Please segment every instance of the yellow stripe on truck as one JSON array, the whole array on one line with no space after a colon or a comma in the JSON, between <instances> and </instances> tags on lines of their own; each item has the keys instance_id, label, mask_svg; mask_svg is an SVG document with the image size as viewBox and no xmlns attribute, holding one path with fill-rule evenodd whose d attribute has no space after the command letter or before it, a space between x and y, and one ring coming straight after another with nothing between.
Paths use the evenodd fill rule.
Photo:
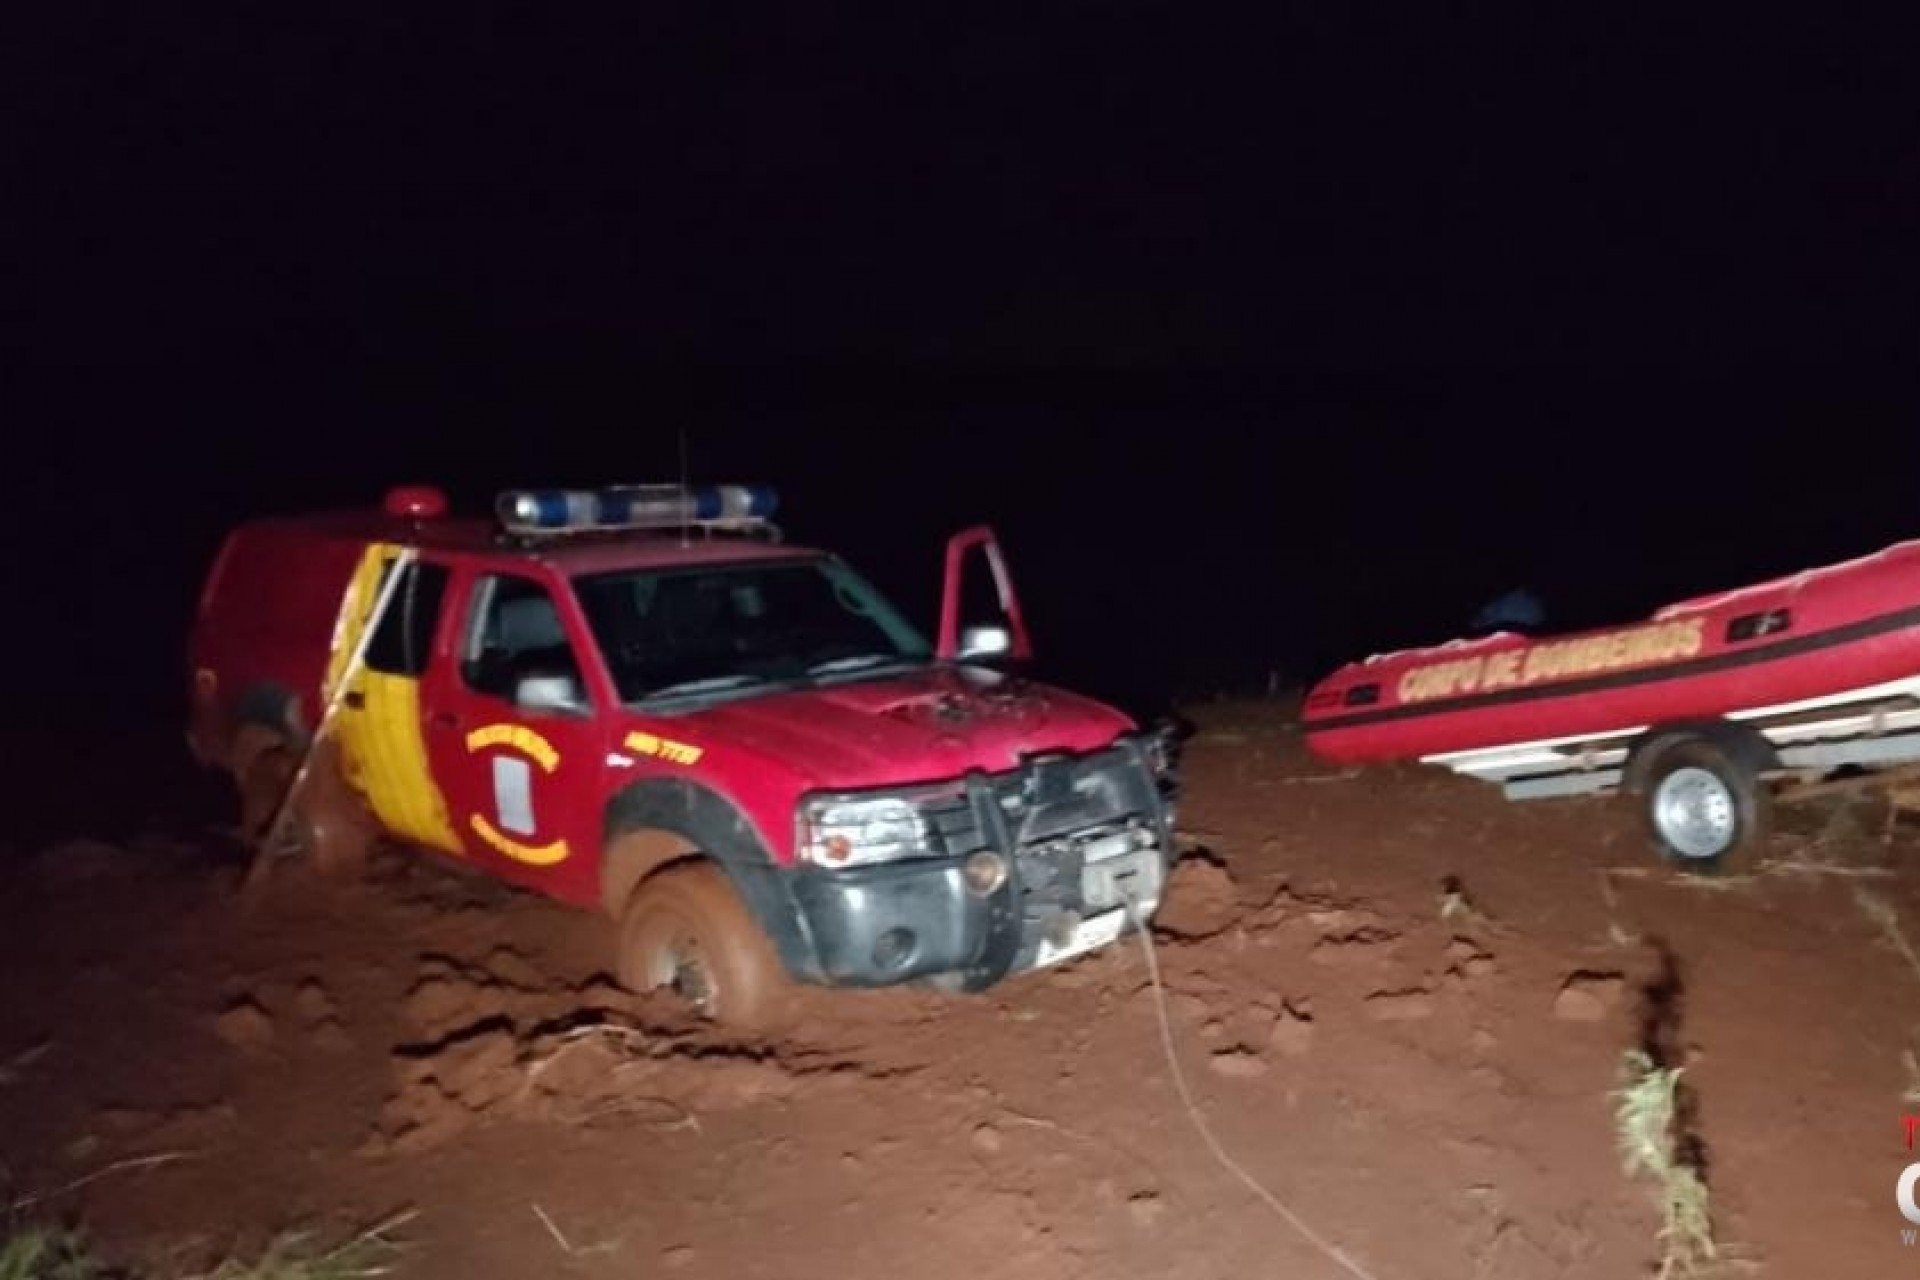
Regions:
<instances>
[{"instance_id":1,"label":"yellow stripe on truck","mask_svg":"<svg viewBox=\"0 0 1920 1280\"><path fill-rule=\"evenodd\" d=\"M432 777L422 725L419 684L416 678L366 670L364 666L350 686L363 696L360 708L343 707L336 720L346 780L363 795L379 821L394 834L446 852L460 852L462 847L449 818L444 796ZM331 698L359 641L379 592L382 570L402 549L389 543L369 545L350 583L336 632L326 682L326 696ZM397 594L388 607L400 607Z\"/></svg>"}]
</instances>

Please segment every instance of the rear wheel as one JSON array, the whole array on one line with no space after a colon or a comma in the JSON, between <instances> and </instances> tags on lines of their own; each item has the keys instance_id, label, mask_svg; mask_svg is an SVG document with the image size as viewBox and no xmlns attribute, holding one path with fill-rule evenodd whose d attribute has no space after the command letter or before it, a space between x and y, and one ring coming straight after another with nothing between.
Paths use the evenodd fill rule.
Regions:
<instances>
[{"instance_id":1,"label":"rear wheel","mask_svg":"<svg viewBox=\"0 0 1920 1280\"><path fill-rule=\"evenodd\" d=\"M1670 863L1688 872L1709 875L1743 871L1757 859L1770 827L1770 795L1751 767L1709 739L1695 737L1664 748L1648 770L1641 797L1645 819L1657 848Z\"/></svg>"},{"instance_id":2,"label":"rear wheel","mask_svg":"<svg viewBox=\"0 0 1920 1280\"><path fill-rule=\"evenodd\" d=\"M257 857L301 856L322 872L350 871L364 867L376 838L376 827L363 802L347 784L341 772L337 746L329 738L317 745L298 794L288 796L300 768L301 754L284 740L257 751L243 766L239 778L242 836Z\"/></svg>"},{"instance_id":3,"label":"rear wheel","mask_svg":"<svg viewBox=\"0 0 1920 1280\"><path fill-rule=\"evenodd\" d=\"M774 948L721 869L707 860L671 865L643 880L632 896L622 918L618 972L622 984L638 993L669 987L700 1014L724 1025L766 1031L782 1022L794 993Z\"/></svg>"}]
</instances>

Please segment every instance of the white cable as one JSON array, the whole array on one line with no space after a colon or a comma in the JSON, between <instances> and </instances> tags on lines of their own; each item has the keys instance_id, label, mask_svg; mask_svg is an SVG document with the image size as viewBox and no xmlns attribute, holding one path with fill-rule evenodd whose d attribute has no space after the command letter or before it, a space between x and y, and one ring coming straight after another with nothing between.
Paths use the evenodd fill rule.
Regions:
<instances>
[{"instance_id":1,"label":"white cable","mask_svg":"<svg viewBox=\"0 0 1920 1280\"><path fill-rule=\"evenodd\" d=\"M1378 1280L1374 1275L1318 1233L1233 1158L1213 1134L1195 1100L1177 1056L1168 1011L1167 1001L1149 928L1130 893L1124 897L1125 908L1140 937L1154 997L1163 1050L1178 1093L1192 1124L1217 1162L1298 1233L1356 1280Z\"/></svg>"}]
</instances>

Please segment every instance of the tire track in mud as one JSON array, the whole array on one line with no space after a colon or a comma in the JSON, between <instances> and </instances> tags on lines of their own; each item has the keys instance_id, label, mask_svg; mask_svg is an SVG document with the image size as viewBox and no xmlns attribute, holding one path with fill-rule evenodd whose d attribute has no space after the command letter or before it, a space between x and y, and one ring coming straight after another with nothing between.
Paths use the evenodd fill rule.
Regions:
<instances>
[{"instance_id":1,"label":"tire track in mud","mask_svg":"<svg viewBox=\"0 0 1920 1280\"><path fill-rule=\"evenodd\" d=\"M425 955L405 1001L405 1019L413 1035L390 1053L391 1090L360 1153L367 1156L402 1155L438 1147L483 1120L508 1119L582 1125L633 1125L698 1128L701 1116L798 1096L918 1075L927 1064L897 1055L882 1061L853 1051L797 1041L744 1041L689 1017L664 999L636 997L602 975L574 985L548 980L512 950L498 949L482 963L439 954Z\"/></svg>"}]
</instances>

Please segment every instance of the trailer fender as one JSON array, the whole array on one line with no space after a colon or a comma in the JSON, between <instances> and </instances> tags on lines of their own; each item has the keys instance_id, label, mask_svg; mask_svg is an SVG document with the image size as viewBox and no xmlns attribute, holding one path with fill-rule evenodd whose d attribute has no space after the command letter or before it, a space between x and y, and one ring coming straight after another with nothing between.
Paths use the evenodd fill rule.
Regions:
<instances>
[{"instance_id":1,"label":"trailer fender","mask_svg":"<svg viewBox=\"0 0 1920 1280\"><path fill-rule=\"evenodd\" d=\"M1758 730L1742 723L1720 719L1709 719L1654 726L1640 736L1631 747L1619 790L1630 795L1644 794L1647 782L1663 753L1671 747L1687 742L1701 740L1709 741L1757 775L1764 775L1782 767L1773 744Z\"/></svg>"}]
</instances>

